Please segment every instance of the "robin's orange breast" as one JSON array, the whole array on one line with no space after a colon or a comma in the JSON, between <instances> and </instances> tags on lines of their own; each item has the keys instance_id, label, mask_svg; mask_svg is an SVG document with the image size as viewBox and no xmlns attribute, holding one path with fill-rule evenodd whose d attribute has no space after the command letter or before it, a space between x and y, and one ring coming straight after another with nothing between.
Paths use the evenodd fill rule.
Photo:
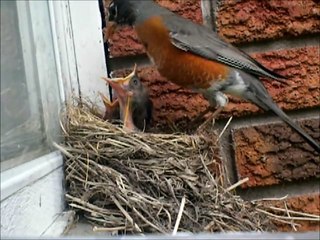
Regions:
<instances>
[{"instance_id":1,"label":"robin's orange breast","mask_svg":"<svg viewBox=\"0 0 320 240\"><path fill-rule=\"evenodd\" d=\"M217 62L206 59L191 53L182 50L176 47L171 43L169 33L164 24L160 16L156 16L149 19L141 24L136 26L135 28L139 38L146 48L148 55L152 58L158 69L161 75L180 86L194 89L198 89L200 88L205 89L211 86L215 82L222 81L227 78L229 71L228 67Z\"/></svg>"}]
</instances>

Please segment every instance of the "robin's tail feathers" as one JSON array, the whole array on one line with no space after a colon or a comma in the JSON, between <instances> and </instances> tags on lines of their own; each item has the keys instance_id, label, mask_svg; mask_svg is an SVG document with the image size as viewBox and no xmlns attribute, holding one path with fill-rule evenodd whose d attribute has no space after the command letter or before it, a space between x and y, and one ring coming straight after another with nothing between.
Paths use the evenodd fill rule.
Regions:
<instances>
[{"instance_id":1,"label":"robin's tail feathers","mask_svg":"<svg viewBox=\"0 0 320 240\"><path fill-rule=\"evenodd\" d=\"M279 117L296 131L301 137L305 139L305 141L309 143L319 154L320 152L320 145L309 135L297 124L287 115L273 102L269 100L270 101L264 101L264 107L267 107L272 111Z\"/></svg>"},{"instance_id":2,"label":"robin's tail feathers","mask_svg":"<svg viewBox=\"0 0 320 240\"><path fill-rule=\"evenodd\" d=\"M271 97L262 83L257 79L249 75L243 75L242 77L245 82L247 86L246 91L244 91L242 95L246 100L250 101L266 111L270 110L273 112L285 122L290 126L307 142L320 154L320 148L319 144L288 116L274 103Z\"/></svg>"}]
</instances>

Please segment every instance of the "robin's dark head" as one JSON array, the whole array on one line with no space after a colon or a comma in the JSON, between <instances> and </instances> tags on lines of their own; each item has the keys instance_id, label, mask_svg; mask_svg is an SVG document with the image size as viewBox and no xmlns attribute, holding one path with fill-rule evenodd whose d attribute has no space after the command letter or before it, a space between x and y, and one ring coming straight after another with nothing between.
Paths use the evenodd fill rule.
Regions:
<instances>
[{"instance_id":1,"label":"robin's dark head","mask_svg":"<svg viewBox=\"0 0 320 240\"><path fill-rule=\"evenodd\" d=\"M109 22L115 22L116 24L123 25L133 25L135 22L136 18L136 14L133 2L129 0L112 0L108 7L108 18Z\"/></svg>"},{"instance_id":2,"label":"robin's dark head","mask_svg":"<svg viewBox=\"0 0 320 240\"><path fill-rule=\"evenodd\" d=\"M108 7L108 20L107 25L105 31L104 29L106 39L110 40L112 36L116 31L117 27L120 25L126 25L133 26L142 22L149 18L154 16L155 13L162 12L168 12L168 10L159 6L154 0L112 0Z\"/></svg>"}]
</instances>

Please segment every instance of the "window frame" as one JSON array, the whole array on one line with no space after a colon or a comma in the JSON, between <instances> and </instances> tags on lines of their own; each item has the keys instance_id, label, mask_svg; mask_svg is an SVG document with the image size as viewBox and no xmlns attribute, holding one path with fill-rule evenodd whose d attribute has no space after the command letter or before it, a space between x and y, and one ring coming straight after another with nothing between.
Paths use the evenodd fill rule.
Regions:
<instances>
[{"instance_id":1,"label":"window frame","mask_svg":"<svg viewBox=\"0 0 320 240\"><path fill-rule=\"evenodd\" d=\"M94 60L99 68L91 69L93 62L90 66L84 67L83 63L88 60L86 57L88 52L93 49L86 49L81 46L81 39L75 39L74 34L79 37L83 37L82 33L85 26L81 27L81 15L78 14L79 8L83 13L87 13L87 9L80 6L77 2L67 1L17 1L18 14L30 14L30 22L32 29L32 38L34 42L29 44L35 44L36 72L38 76L41 95L41 103L43 109L51 109L51 105L57 104L55 111L48 110L44 117L44 125L47 141L51 144L58 141L61 136L59 121L52 123L49 118L55 117L58 118L59 114L64 107L66 102L72 97L77 97L84 96L96 101L98 96L97 91L102 91L108 95L108 89L104 82L99 78L107 75L103 44L99 7L98 0L96 2L92 1L84 1L88 4L95 4L89 7L99 13L96 17L91 19L91 24L98 24L99 28L94 30L86 40L88 45L97 47L96 51L90 56L98 55ZM62 154L53 147L41 156L7 170L1 171L1 201L32 182L40 179L47 174L63 165ZM45 58L48 57L48 52L39 51L37 44L41 34L39 31L45 27L41 20L45 13L39 13L37 9L37 4L47 4L50 23L47 30L51 36L54 56L50 56L55 65L55 72L59 88L59 96L47 96L47 92L51 89L50 81L46 81L46 76L48 69L42 68ZM39 164L43 161L48 164ZM79 71L80 64L83 69ZM104 106L101 102L100 107Z\"/></svg>"}]
</instances>

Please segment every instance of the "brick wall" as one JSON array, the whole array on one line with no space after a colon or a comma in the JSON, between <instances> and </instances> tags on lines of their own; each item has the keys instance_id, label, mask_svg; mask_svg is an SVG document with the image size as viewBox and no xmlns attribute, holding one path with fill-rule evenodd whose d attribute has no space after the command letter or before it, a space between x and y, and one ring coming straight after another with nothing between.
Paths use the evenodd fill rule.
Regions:
<instances>
[{"instance_id":1,"label":"brick wall","mask_svg":"<svg viewBox=\"0 0 320 240\"><path fill-rule=\"evenodd\" d=\"M319 120L320 92L319 94L320 58L319 36L320 30L320 5L318 0L296 0L292 1L272 0L266 1L248 0L157 0L160 4L181 15L194 21L203 23L216 29L222 38L246 51L265 66L289 78L290 86L284 86L276 82L264 81L265 85L275 101L314 138L320 141ZM304 142L291 128L269 113L265 113L252 104L232 97L230 103L219 117L215 126L218 130L223 128L228 118L233 115L233 119L221 141L221 153L232 182L249 176L249 181L240 187L239 192L244 198L252 199L264 197L281 197L289 194L289 205L296 210L320 215L319 198L320 161L318 156L313 154L309 145ZM109 62L113 76L118 76L126 74L136 62L139 66L138 73L144 83L149 89L154 105L154 120L156 124L176 123L189 121L205 109L208 104L201 96L175 85L159 75L155 67L149 62L144 50L133 30L128 27L124 27L117 32L109 43L110 57ZM298 230L302 231L313 230L319 230L319 225L303 222ZM284 231L289 229L279 225L279 229Z\"/></svg>"}]
</instances>

